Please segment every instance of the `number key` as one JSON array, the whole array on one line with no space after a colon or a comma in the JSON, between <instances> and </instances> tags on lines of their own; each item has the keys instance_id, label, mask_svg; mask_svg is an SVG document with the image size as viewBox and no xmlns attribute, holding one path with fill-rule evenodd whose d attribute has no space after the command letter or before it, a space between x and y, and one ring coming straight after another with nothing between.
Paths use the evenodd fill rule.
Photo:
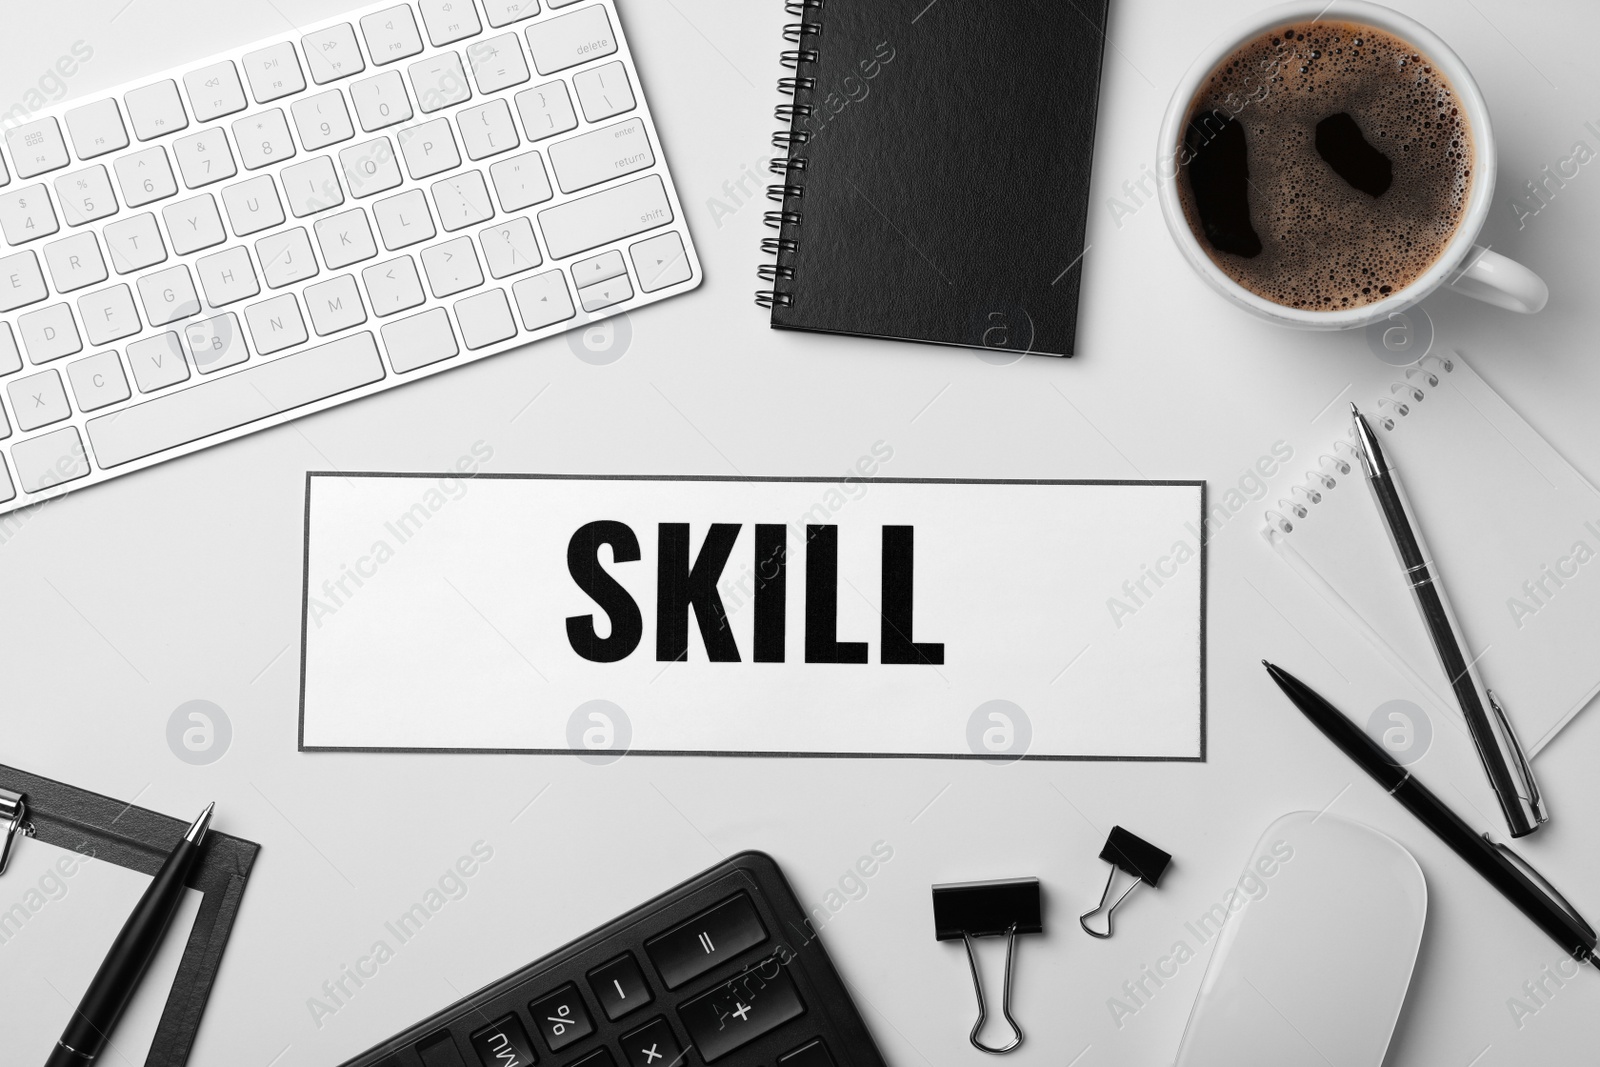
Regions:
<instances>
[{"instance_id":1,"label":"number key","mask_svg":"<svg viewBox=\"0 0 1600 1067\"><path fill-rule=\"evenodd\" d=\"M173 150L186 186L192 190L232 176L237 172L223 129L213 127L178 139L174 142Z\"/></svg>"},{"instance_id":2,"label":"number key","mask_svg":"<svg viewBox=\"0 0 1600 1067\"><path fill-rule=\"evenodd\" d=\"M281 109L275 108L236 120L232 125L234 135L244 167L249 171L291 158L295 155L295 147L289 132L287 121Z\"/></svg>"},{"instance_id":3,"label":"number key","mask_svg":"<svg viewBox=\"0 0 1600 1067\"><path fill-rule=\"evenodd\" d=\"M109 178L104 165L96 165L55 178L54 183L68 226L77 226L112 214L118 209Z\"/></svg>"},{"instance_id":4,"label":"number key","mask_svg":"<svg viewBox=\"0 0 1600 1067\"><path fill-rule=\"evenodd\" d=\"M291 108L296 128L305 150L312 151L353 137L354 130L341 91L334 89L295 102Z\"/></svg>"},{"instance_id":5,"label":"number key","mask_svg":"<svg viewBox=\"0 0 1600 1067\"><path fill-rule=\"evenodd\" d=\"M184 81L197 122L206 122L242 110L249 104L232 61L222 61L184 75Z\"/></svg>"},{"instance_id":6,"label":"number key","mask_svg":"<svg viewBox=\"0 0 1600 1067\"><path fill-rule=\"evenodd\" d=\"M0 229L9 245L17 245L58 232L59 225L51 205L46 187L37 183L0 196Z\"/></svg>"},{"instance_id":7,"label":"number key","mask_svg":"<svg viewBox=\"0 0 1600 1067\"><path fill-rule=\"evenodd\" d=\"M350 87L351 98L363 131L371 132L412 118L413 110L399 70L388 70L371 77L352 83Z\"/></svg>"},{"instance_id":8,"label":"number key","mask_svg":"<svg viewBox=\"0 0 1600 1067\"><path fill-rule=\"evenodd\" d=\"M174 195L178 189L165 149L158 145L117 157L114 165L125 203L129 207L135 207Z\"/></svg>"},{"instance_id":9,"label":"number key","mask_svg":"<svg viewBox=\"0 0 1600 1067\"><path fill-rule=\"evenodd\" d=\"M558 991L531 1004L529 1009L542 1035L552 1051L560 1051L592 1033L595 1028L575 984L570 983Z\"/></svg>"}]
</instances>

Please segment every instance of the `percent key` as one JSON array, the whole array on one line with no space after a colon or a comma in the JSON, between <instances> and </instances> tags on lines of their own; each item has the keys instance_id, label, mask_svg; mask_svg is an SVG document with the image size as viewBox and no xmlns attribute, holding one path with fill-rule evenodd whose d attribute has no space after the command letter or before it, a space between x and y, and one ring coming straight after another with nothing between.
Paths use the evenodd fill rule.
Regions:
<instances>
[{"instance_id":1,"label":"percent key","mask_svg":"<svg viewBox=\"0 0 1600 1067\"><path fill-rule=\"evenodd\" d=\"M530 1011L551 1050L558 1051L594 1033L594 1024L575 984L570 983L553 993L531 1004Z\"/></svg>"}]
</instances>

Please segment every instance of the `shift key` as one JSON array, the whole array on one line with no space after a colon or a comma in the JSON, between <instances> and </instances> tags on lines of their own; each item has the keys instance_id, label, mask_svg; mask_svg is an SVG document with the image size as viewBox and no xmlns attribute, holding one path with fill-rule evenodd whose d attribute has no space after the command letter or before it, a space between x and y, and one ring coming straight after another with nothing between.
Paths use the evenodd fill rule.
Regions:
<instances>
[{"instance_id":1,"label":"shift key","mask_svg":"<svg viewBox=\"0 0 1600 1067\"><path fill-rule=\"evenodd\" d=\"M571 193L605 181L651 167L655 162L648 135L642 121L635 118L561 141L549 147L548 154L562 192Z\"/></svg>"},{"instance_id":2,"label":"shift key","mask_svg":"<svg viewBox=\"0 0 1600 1067\"><path fill-rule=\"evenodd\" d=\"M657 228L673 221L674 217L661 177L654 174L544 210L537 215L551 258L559 259Z\"/></svg>"}]
</instances>

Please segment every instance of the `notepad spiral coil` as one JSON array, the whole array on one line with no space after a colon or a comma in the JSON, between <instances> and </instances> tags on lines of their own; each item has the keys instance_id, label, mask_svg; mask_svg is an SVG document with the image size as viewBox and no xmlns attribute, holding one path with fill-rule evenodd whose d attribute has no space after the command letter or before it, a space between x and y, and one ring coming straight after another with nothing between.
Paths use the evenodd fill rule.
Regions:
<instances>
[{"instance_id":1,"label":"notepad spiral coil","mask_svg":"<svg viewBox=\"0 0 1600 1067\"><path fill-rule=\"evenodd\" d=\"M1328 493L1337 491L1341 480L1360 470L1360 454L1354 441L1353 432L1347 425L1346 436L1333 442L1331 450L1318 456L1316 467L1307 470L1297 482L1291 485L1288 498L1280 498L1276 508L1267 509L1262 535L1270 542L1276 537L1293 533L1296 521L1304 521ZM1404 370L1403 380L1391 382L1387 395L1381 395L1366 411L1375 430L1392 433L1426 398L1428 391L1437 388L1445 376L1454 372L1456 364L1448 355L1429 355Z\"/></svg>"},{"instance_id":2,"label":"notepad spiral coil","mask_svg":"<svg viewBox=\"0 0 1600 1067\"><path fill-rule=\"evenodd\" d=\"M778 236L762 239L762 252L773 260L758 267L758 276L774 287L756 291L756 304L762 308L793 307L795 300L793 292L783 284L795 279L795 260L799 251L799 231L804 220L799 206L804 194L803 180L807 163L804 149L811 136L805 125L815 110L811 100L817 81L808 72L815 68L819 55L814 45L824 28L820 16L825 0L785 0L787 14L801 21L784 26L784 40L795 46L780 53L781 63L795 74L778 80L778 91L793 100L777 106L774 117L788 126L773 133L773 145L785 153L771 160L769 169L783 180L767 187L767 197L780 207L765 212L765 224L778 231Z\"/></svg>"}]
</instances>

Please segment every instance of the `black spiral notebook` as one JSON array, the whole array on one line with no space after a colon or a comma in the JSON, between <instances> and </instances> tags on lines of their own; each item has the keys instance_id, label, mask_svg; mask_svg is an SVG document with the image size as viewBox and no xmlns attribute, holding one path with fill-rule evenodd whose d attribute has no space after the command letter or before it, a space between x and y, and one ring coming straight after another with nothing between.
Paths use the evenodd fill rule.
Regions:
<instances>
[{"instance_id":1,"label":"black spiral notebook","mask_svg":"<svg viewBox=\"0 0 1600 1067\"><path fill-rule=\"evenodd\" d=\"M780 81L779 131L770 197L783 205L766 216L778 234L764 241L761 275L772 286L757 293L776 327L1063 356L1073 355L1108 0L785 0L791 16L782 63L794 73Z\"/></svg>"}]
</instances>

